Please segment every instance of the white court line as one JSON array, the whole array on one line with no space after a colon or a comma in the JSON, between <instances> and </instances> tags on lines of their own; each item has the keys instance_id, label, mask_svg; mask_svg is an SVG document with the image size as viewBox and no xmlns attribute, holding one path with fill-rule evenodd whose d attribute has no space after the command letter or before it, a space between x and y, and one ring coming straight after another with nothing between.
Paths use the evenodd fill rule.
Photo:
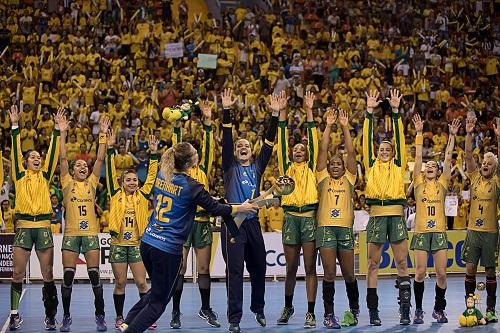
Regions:
<instances>
[{"instance_id":1,"label":"white court line","mask_svg":"<svg viewBox=\"0 0 500 333\"><path fill-rule=\"evenodd\" d=\"M6 332L9 325L10 319L10 311L8 317L1 330L0 329L0 333L4 333ZM20 305L22 300L22 299L25 294L26 290L27 289L23 289L19 302Z\"/></svg>"}]
</instances>

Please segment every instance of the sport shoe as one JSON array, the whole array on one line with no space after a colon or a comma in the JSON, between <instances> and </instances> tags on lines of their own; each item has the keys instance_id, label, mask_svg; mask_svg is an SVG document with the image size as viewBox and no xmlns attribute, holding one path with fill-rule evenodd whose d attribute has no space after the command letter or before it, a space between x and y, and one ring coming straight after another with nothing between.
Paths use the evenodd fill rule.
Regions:
<instances>
[{"instance_id":1,"label":"sport shoe","mask_svg":"<svg viewBox=\"0 0 500 333\"><path fill-rule=\"evenodd\" d=\"M316 323L315 314L313 313L307 312L305 318L305 322L303 327L306 329L310 328L314 328L316 327Z\"/></svg>"},{"instance_id":2,"label":"sport shoe","mask_svg":"<svg viewBox=\"0 0 500 333\"><path fill-rule=\"evenodd\" d=\"M124 322L124 320L123 316L117 316L115 320L115 329L119 330L121 326Z\"/></svg>"},{"instance_id":3,"label":"sport shoe","mask_svg":"<svg viewBox=\"0 0 500 333\"><path fill-rule=\"evenodd\" d=\"M70 332L71 330L70 325L71 327L72 322L72 318L68 315L64 315L63 318L62 323L60 327L60 332Z\"/></svg>"},{"instance_id":4,"label":"sport shoe","mask_svg":"<svg viewBox=\"0 0 500 333\"><path fill-rule=\"evenodd\" d=\"M172 313L172 318L170 322L170 327L173 329L179 329L181 328L181 324L180 317L181 313L178 311L173 310Z\"/></svg>"},{"instance_id":5,"label":"sport shoe","mask_svg":"<svg viewBox=\"0 0 500 333\"><path fill-rule=\"evenodd\" d=\"M410 325L411 321L410 316L410 308L408 307L400 307L400 325Z\"/></svg>"},{"instance_id":6,"label":"sport shoe","mask_svg":"<svg viewBox=\"0 0 500 333\"><path fill-rule=\"evenodd\" d=\"M55 317L49 317L47 316L44 321L45 329L46 330L51 331L55 331L57 328L57 323L55 319Z\"/></svg>"},{"instance_id":7,"label":"sport shoe","mask_svg":"<svg viewBox=\"0 0 500 333\"><path fill-rule=\"evenodd\" d=\"M418 307L415 311L414 319L413 320L413 324L423 324L424 322L423 317L424 319L424 313L422 309L418 309Z\"/></svg>"},{"instance_id":8,"label":"sport shoe","mask_svg":"<svg viewBox=\"0 0 500 333\"><path fill-rule=\"evenodd\" d=\"M148 329L149 330L156 330L158 327L157 323L153 323L153 325L152 323Z\"/></svg>"},{"instance_id":9,"label":"sport shoe","mask_svg":"<svg viewBox=\"0 0 500 333\"><path fill-rule=\"evenodd\" d=\"M266 325L266 319L264 314L262 313L255 313L255 319L257 322L261 327L265 327Z\"/></svg>"},{"instance_id":10,"label":"sport shoe","mask_svg":"<svg viewBox=\"0 0 500 333\"><path fill-rule=\"evenodd\" d=\"M107 331L107 326L105 320L105 316L103 315L96 315L95 320L97 328L97 331L104 332L102 331Z\"/></svg>"},{"instance_id":11,"label":"sport shoe","mask_svg":"<svg viewBox=\"0 0 500 333\"><path fill-rule=\"evenodd\" d=\"M10 319L9 326L9 330L12 331L19 329L23 321L23 318L18 314L11 314Z\"/></svg>"},{"instance_id":12,"label":"sport shoe","mask_svg":"<svg viewBox=\"0 0 500 333\"><path fill-rule=\"evenodd\" d=\"M121 332L126 332L127 328L128 328L128 324L127 324L123 322L117 329L118 330Z\"/></svg>"},{"instance_id":13,"label":"sport shoe","mask_svg":"<svg viewBox=\"0 0 500 333\"><path fill-rule=\"evenodd\" d=\"M358 322L359 313L359 309L351 309L345 311L344 316L341 323L341 326L347 327L352 326L357 326Z\"/></svg>"},{"instance_id":14,"label":"sport shoe","mask_svg":"<svg viewBox=\"0 0 500 333\"><path fill-rule=\"evenodd\" d=\"M496 323L498 322L498 318L497 318L495 310L488 309L486 313L485 318L488 324L489 323Z\"/></svg>"},{"instance_id":15,"label":"sport shoe","mask_svg":"<svg viewBox=\"0 0 500 333\"><path fill-rule=\"evenodd\" d=\"M230 323L230 325L228 331L231 333L240 333L241 331L240 327L238 323Z\"/></svg>"},{"instance_id":16,"label":"sport shoe","mask_svg":"<svg viewBox=\"0 0 500 333\"><path fill-rule=\"evenodd\" d=\"M447 320L446 313L442 310L434 310L432 316L433 318L437 320L438 323L448 323L448 318Z\"/></svg>"},{"instance_id":17,"label":"sport shoe","mask_svg":"<svg viewBox=\"0 0 500 333\"><path fill-rule=\"evenodd\" d=\"M198 316L206 321L211 327L215 327L218 328L221 326L218 317L217 313L216 313L210 308L208 309L200 309Z\"/></svg>"},{"instance_id":18,"label":"sport shoe","mask_svg":"<svg viewBox=\"0 0 500 333\"><path fill-rule=\"evenodd\" d=\"M335 314L329 314L325 315L323 323L326 328L329 329L340 329L341 327L341 326L338 321L338 318L333 315Z\"/></svg>"},{"instance_id":19,"label":"sport shoe","mask_svg":"<svg viewBox=\"0 0 500 333\"><path fill-rule=\"evenodd\" d=\"M380 320L378 309L369 309L370 325L375 326L381 326L381 318Z\"/></svg>"},{"instance_id":20,"label":"sport shoe","mask_svg":"<svg viewBox=\"0 0 500 333\"><path fill-rule=\"evenodd\" d=\"M291 307L284 307L281 314L280 318L277 320L277 324L280 325L287 325L290 318L293 316L294 312L294 308L293 306Z\"/></svg>"}]
</instances>

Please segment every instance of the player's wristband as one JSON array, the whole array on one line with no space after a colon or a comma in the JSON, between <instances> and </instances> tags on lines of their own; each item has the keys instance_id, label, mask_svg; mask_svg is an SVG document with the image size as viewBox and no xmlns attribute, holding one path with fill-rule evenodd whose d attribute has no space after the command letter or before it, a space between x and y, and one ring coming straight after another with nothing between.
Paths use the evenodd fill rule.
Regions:
<instances>
[{"instance_id":1,"label":"player's wristband","mask_svg":"<svg viewBox=\"0 0 500 333\"><path fill-rule=\"evenodd\" d=\"M14 130L19 128L19 125L12 125L11 129Z\"/></svg>"},{"instance_id":2,"label":"player's wristband","mask_svg":"<svg viewBox=\"0 0 500 333\"><path fill-rule=\"evenodd\" d=\"M421 134L417 134L415 140L415 144L418 145L422 145L423 143L423 135Z\"/></svg>"},{"instance_id":3,"label":"player's wristband","mask_svg":"<svg viewBox=\"0 0 500 333\"><path fill-rule=\"evenodd\" d=\"M99 133L99 139L98 143L101 144L106 144L107 142L107 135L104 133Z\"/></svg>"}]
</instances>

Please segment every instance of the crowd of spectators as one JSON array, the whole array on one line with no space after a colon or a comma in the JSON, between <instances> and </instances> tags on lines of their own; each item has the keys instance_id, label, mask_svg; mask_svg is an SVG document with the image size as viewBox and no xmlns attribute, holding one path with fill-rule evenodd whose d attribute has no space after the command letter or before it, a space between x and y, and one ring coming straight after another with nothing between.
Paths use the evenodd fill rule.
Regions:
<instances>
[{"instance_id":1,"label":"crowd of spectators","mask_svg":"<svg viewBox=\"0 0 500 333\"><path fill-rule=\"evenodd\" d=\"M413 144L415 132L409 120L415 111L425 118L424 160L442 161L447 138L448 124L455 118L465 118L467 112L475 112L478 119L474 145L476 158L480 161L485 152L496 151L496 138L491 128L495 117L499 116L498 78L500 46L499 1L445 0L407 1L385 0L354 1L350 0L273 0L272 9L250 8L227 9L219 21L209 14L190 12L189 1L176 2L179 15L172 17L173 1L75 0L47 1L11 0L0 4L0 139L7 171L9 166L10 128L7 111L12 103L22 103L21 134L23 152L36 149L42 153L46 151L54 125L53 116L58 107L66 108L71 120L67 146L69 160L83 159L91 163L95 159L99 117L108 115L116 129L119 153L116 157L117 171L135 167L143 180L147 166L147 135L153 134L160 138L162 148L170 147L173 125L162 118L162 110L189 100L207 99L213 104L215 140L221 142L221 114L220 91L231 87L238 100L233 117L235 135L248 139L253 146L253 154L258 154L263 143L263 134L270 115L268 106L270 93L286 90L289 97L288 112L289 145L307 140L302 100L306 90L315 92L314 117L320 138L325 126L324 113L327 106L348 110L359 164L355 200L356 210L367 210L364 193L361 140L366 90L378 89L384 99L391 88L399 89L404 95L401 111L404 120L409 163L405 182L409 185L415 149ZM453 157L453 174L448 193L459 197L458 215L449 220L449 229L465 229L468 207L468 182L464 165L465 129L461 127ZM202 128L199 112L193 112L188 120L182 123L183 139L199 148ZM383 103L376 113L375 143L385 139L391 128L388 103ZM263 231L281 230L282 208L277 206L260 210ZM213 174L208 178L213 196L223 196L220 144L216 144ZM1 193L4 229L12 215L13 190L7 178ZM58 231L62 217L60 182L57 176L53 179L54 231ZM98 207L104 232L108 215L106 188L100 185ZM198 53L217 55L217 69L197 68ZM263 178L263 187L269 187L277 176L277 162L274 156ZM182 41L184 57L166 58L165 45ZM331 152L343 152L343 138L340 128L333 128ZM404 213L408 216L415 210L411 195Z\"/></svg>"}]
</instances>

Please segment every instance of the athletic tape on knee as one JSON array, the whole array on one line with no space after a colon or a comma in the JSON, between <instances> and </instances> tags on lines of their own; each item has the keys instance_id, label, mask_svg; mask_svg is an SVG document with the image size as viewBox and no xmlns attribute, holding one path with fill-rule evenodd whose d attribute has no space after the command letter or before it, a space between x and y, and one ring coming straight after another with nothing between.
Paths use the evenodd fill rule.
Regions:
<instances>
[{"instance_id":1,"label":"athletic tape on knee","mask_svg":"<svg viewBox=\"0 0 500 333\"><path fill-rule=\"evenodd\" d=\"M93 287L98 287L101 285L99 268L97 267L92 267L87 269L88 275L91 283Z\"/></svg>"},{"instance_id":2,"label":"athletic tape on knee","mask_svg":"<svg viewBox=\"0 0 500 333\"><path fill-rule=\"evenodd\" d=\"M398 277L399 294L399 298L401 307L410 307L411 303L411 285L410 278L408 277Z\"/></svg>"},{"instance_id":3,"label":"athletic tape on knee","mask_svg":"<svg viewBox=\"0 0 500 333\"><path fill-rule=\"evenodd\" d=\"M65 268L64 267L63 280L63 287L66 288L72 288L75 274L75 268L69 267Z\"/></svg>"}]
</instances>

